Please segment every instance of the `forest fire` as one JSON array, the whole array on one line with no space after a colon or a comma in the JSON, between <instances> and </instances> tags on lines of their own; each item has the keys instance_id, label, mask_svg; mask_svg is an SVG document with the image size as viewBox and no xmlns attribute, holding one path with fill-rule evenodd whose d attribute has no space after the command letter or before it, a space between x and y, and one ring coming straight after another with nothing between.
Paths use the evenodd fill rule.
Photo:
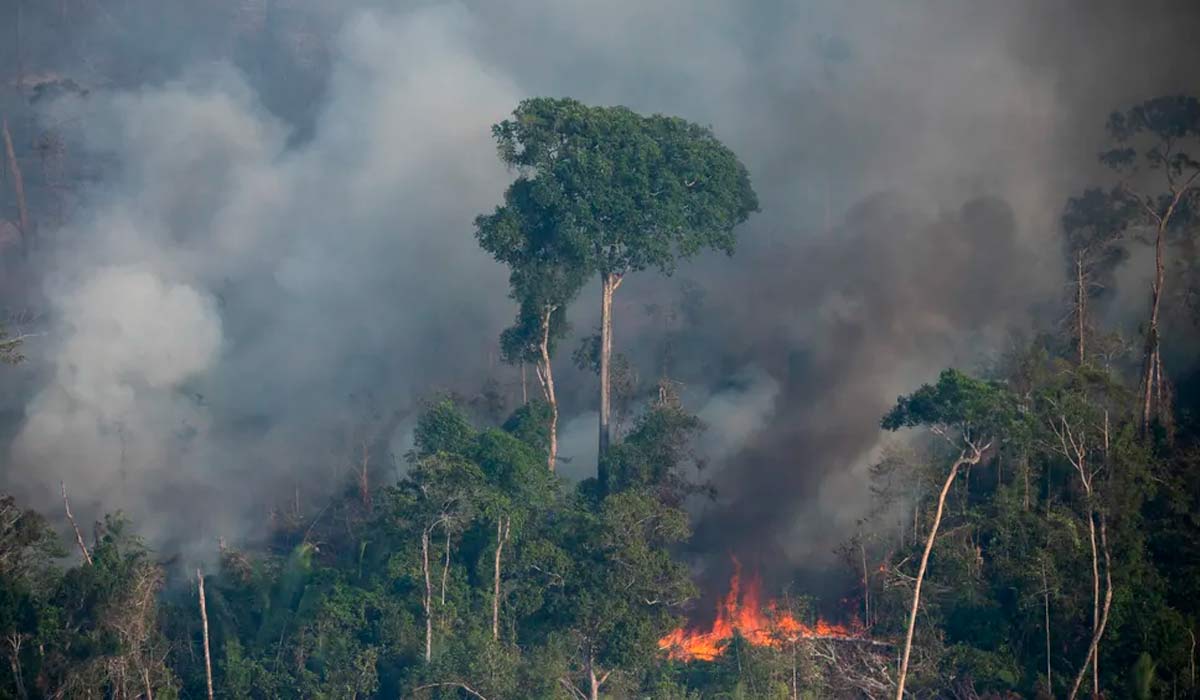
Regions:
<instances>
[{"instance_id":1,"label":"forest fire","mask_svg":"<svg viewBox=\"0 0 1200 700\"><path fill-rule=\"evenodd\" d=\"M709 661L719 656L728 642L737 634L751 644L758 646L777 646L807 638L859 639L862 635L861 626L856 621L846 625L830 623L819 618L813 627L800 622L789 612L781 610L776 602L770 601L764 604L761 599L761 580L756 576L746 581L743 586L740 563L735 559L728 592L718 605L716 618L709 630L677 628L659 640L658 645L672 659L686 661L698 660Z\"/></svg>"}]
</instances>

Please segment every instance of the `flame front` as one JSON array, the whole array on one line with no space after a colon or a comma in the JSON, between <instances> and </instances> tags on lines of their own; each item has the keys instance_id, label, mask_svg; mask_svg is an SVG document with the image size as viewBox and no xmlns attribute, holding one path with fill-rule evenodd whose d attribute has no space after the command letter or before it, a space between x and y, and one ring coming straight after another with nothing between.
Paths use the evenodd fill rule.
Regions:
<instances>
[{"instance_id":1,"label":"flame front","mask_svg":"<svg viewBox=\"0 0 1200 700\"><path fill-rule=\"evenodd\" d=\"M862 631L857 624L841 625L818 620L813 627L801 623L789 612L779 610L775 602L770 602L764 606L761 601L761 581L756 577L748 580L743 591L740 573L740 564L734 559L735 567L726 596L718 605L716 618L708 631L680 627L661 638L658 643L659 648L667 652L669 658L684 661L699 660L710 661L719 656L735 632L751 644L757 646L777 646L804 638L859 638Z\"/></svg>"}]
</instances>

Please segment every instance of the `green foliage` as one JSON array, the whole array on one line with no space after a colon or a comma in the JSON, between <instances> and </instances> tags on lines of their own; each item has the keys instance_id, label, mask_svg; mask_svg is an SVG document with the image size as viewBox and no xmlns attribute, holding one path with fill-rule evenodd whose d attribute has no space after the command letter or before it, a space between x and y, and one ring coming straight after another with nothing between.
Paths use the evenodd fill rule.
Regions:
<instances>
[{"instance_id":1,"label":"green foliage","mask_svg":"<svg viewBox=\"0 0 1200 700\"><path fill-rule=\"evenodd\" d=\"M549 433L548 426L550 415L550 408L546 402L538 400L532 400L526 404L517 408L503 424L503 430L537 451L539 455L543 455L549 450Z\"/></svg>"},{"instance_id":2,"label":"green foliage","mask_svg":"<svg viewBox=\"0 0 1200 700\"><path fill-rule=\"evenodd\" d=\"M1124 112L1115 112L1109 117L1107 128L1112 138L1120 146L1102 154L1101 161L1116 169L1126 169L1135 165L1139 156L1143 156L1150 167L1163 169L1177 176L1185 170L1190 170L1200 166L1187 152L1177 151L1173 153L1159 145L1164 142L1177 141L1190 137L1200 136L1200 100L1191 96L1177 95L1154 98L1141 103ZM1135 145L1138 137L1150 137L1156 143L1143 153L1137 151Z\"/></svg>"},{"instance_id":3,"label":"green foliage","mask_svg":"<svg viewBox=\"0 0 1200 700\"><path fill-rule=\"evenodd\" d=\"M1138 658L1132 669L1132 697L1136 700L1151 700L1155 678L1156 665L1150 655L1143 652Z\"/></svg>"},{"instance_id":4,"label":"green foliage","mask_svg":"<svg viewBox=\"0 0 1200 700\"><path fill-rule=\"evenodd\" d=\"M987 379L952 369L898 401L880 422L885 430L926 427L945 440L901 440L871 469L873 506L841 553L853 569L845 604L866 611L867 641L776 637L776 646L759 646L736 634L712 663L667 660L656 646L698 594L680 554L689 539L688 497L712 491L688 477L703 464L690 446L703 427L665 385L604 459L609 483L570 484L546 469L551 408L534 400L508 417L469 415L449 397L433 401L419 414L406 471L368 495L344 488L314 513L294 513L301 526L242 551L224 546L206 589L216 695L231 698L521 698L560 700L603 678L603 697L661 699L879 697L894 691L894 646L906 624L915 570L943 475L946 441L978 450L947 494L944 519L925 580L909 688L916 697L1063 697L1084 662L1093 626L1093 569L1112 582L1112 606L1100 648L1100 684L1105 697L1194 697L1195 639L1200 612L1200 423L1184 420L1174 443L1138 431L1137 381L1121 365L1065 352L1063 339L1048 333L1006 358ZM541 363L541 332L548 330L549 351L567 336L565 309L589 275L654 268L670 272L678 259L708 248L731 251L734 227L758 206L743 167L707 130L680 120L563 100L528 100L494 130L502 158L518 172L499 209L475 222L480 245L510 266L511 293L520 305L514 325L501 336L505 360ZM90 538L90 562L60 563L69 552L44 518L0 494L0 698L95 697L204 697L202 637L191 573L161 562L120 516L107 517ZM1200 102L1182 97L1153 99L1109 120L1116 148L1103 158L1126 175L1144 167L1177 176L1200 168L1179 142L1200 135ZM1090 189L1068 202L1062 219L1067 249L1093 282L1103 284L1123 258L1124 235L1162 196ZM598 364L597 342L587 338L579 355L585 369ZM1094 556L1093 527L1099 522L1106 556ZM799 619L810 619L790 596L781 604ZM17 347L0 336L0 357Z\"/></svg>"},{"instance_id":5,"label":"green foliage","mask_svg":"<svg viewBox=\"0 0 1200 700\"><path fill-rule=\"evenodd\" d=\"M691 256L704 247L733 252L733 228L757 209L757 200L744 165L706 129L675 117L641 116L624 107L590 107L571 99L534 98L521 102L510 118L493 127L501 159L520 173L505 195L505 206L476 223L481 245L507 264L528 259L525 235L535 240L539 251L554 251L550 257L573 269L618 274L654 267L670 272L677 258Z\"/></svg>"},{"instance_id":6,"label":"green foliage","mask_svg":"<svg viewBox=\"0 0 1200 700\"><path fill-rule=\"evenodd\" d=\"M685 497L704 489L683 477L697 461L689 446L703 426L667 390L639 416L610 457L612 489L599 494L588 481L574 489L545 468L545 405L524 405L499 428L476 429L450 399L432 402L417 419L417 446L401 479L373 495L374 510L349 527L357 535L332 537L317 527L285 549L223 550L218 571L207 578L215 682L221 695L234 698L463 697L462 683L487 697L564 698L566 684L586 689L591 669L603 677L608 697L716 698L841 697L885 681L890 657L868 646L825 649L802 640L766 648L735 637L717 661L685 664L665 660L656 647L697 592L675 550L690 536ZM1106 514L1115 592L1101 657L1102 683L1112 697L1155 697L1167 681L1186 686L1195 601L1181 572L1194 570L1197 488L1194 453L1159 453L1138 436L1130 393L1116 375L1090 366L1076 367L1036 348L1010 364L1003 381L987 381L951 369L899 402L884 420L888 428L926 425L997 445L949 495L946 520L928 571L911 686L917 693L1044 694L1049 663L1054 695L1064 695L1090 640L1091 600L1088 506ZM64 552L42 519L3 498L0 537L0 623L24 643L18 659L25 684L77 694L91 688L132 693L144 668L161 697L204 694L194 592L181 592L151 605L164 578L149 552L120 519L109 519L92 549L95 564L60 571L52 561ZM895 533L897 508L903 532L926 528L943 445L938 441L892 452L873 470L877 503L858 546L871 563L871 637L888 641L902 633L919 537ZM1099 495L1089 504L1057 445L1054 426L1064 421L1089 436ZM500 551L499 626L494 639L491 621L496 553ZM430 614L431 661L425 662L425 615ZM423 567L423 537L428 537L428 572Z\"/></svg>"},{"instance_id":7,"label":"green foliage","mask_svg":"<svg viewBox=\"0 0 1200 700\"><path fill-rule=\"evenodd\" d=\"M510 364L535 364L541 361L539 344L542 338L542 310L545 305L525 296L521 301L514 324L502 332L500 338L501 359ZM550 315L550 327L547 339L549 353L553 356L557 345L569 330L565 317L565 307L558 305Z\"/></svg>"},{"instance_id":8,"label":"green foliage","mask_svg":"<svg viewBox=\"0 0 1200 700\"><path fill-rule=\"evenodd\" d=\"M467 418L455 403L449 399L442 399L432 404L419 418L414 433L414 444L419 455L426 456L442 453L456 455L465 453L474 437L474 430Z\"/></svg>"},{"instance_id":9,"label":"green foliage","mask_svg":"<svg viewBox=\"0 0 1200 700\"><path fill-rule=\"evenodd\" d=\"M986 439L998 436L1005 437L1023 435L1026 429L1026 417L1015 397L999 382L976 379L953 368L942 371L936 384L924 385L910 395L899 397L895 406L883 417L881 424L884 429L891 430L924 425L940 430L954 429Z\"/></svg>"},{"instance_id":10,"label":"green foliage","mask_svg":"<svg viewBox=\"0 0 1200 700\"><path fill-rule=\"evenodd\" d=\"M680 470L688 464L696 462L688 446L704 428L700 420L673 402L659 402L637 418L632 429L623 442L613 447L605 457L609 465L610 475L610 490L653 489L664 502L677 505L689 494L698 490L698 486L680 475Z\"/></svg>"}]
</instances>

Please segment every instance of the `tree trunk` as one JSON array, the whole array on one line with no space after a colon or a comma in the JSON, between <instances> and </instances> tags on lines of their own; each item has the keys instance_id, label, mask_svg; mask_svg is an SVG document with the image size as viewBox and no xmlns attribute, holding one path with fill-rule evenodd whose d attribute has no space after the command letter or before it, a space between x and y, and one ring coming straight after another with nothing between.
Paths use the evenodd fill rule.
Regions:
<instances>
[{"instance_id":1,"label":"tree trunk","mask_svg":"<svg viewBox=\"0 0 1200 700\"><path fill-rule=\"evenodd\" d=\"M201 570L196 569L199 594L199 603L202 625L202 632L205 666L207 696L208 700L213 700L214 695L209 633L204 583L204 577ZM147 679L147 691L149 696L149 685Z\"/></svg>"},{"instance_id":2,"label":"tree trunk","mask_svg":"<svg viewBox=\"0 0 1200 700\"><path fill-rule=\"evenodd\" d=\"M611 439L610 426L611 409L610 402L610 373L612 346L612 302L614 293L621 283L621 275L606 272L601 275L602 290L600 361L600 402L598 456L598 479L602 489L606 489L608 485L607 469L604 463Z\"/></svg>"},{"instance_id":3,"label":"tree trunk","mask_svg":"<svg viewBox=\"0 0 1200 700\"><path fill-rule=\"evenodd\" d=\"M28 700L28 694L23 677L22 667L20 660L21 648L23 645L23 637L14 631L7 640L10 647L10 667L13 674L13 681L21 700Z\"/></svg>"},{"instance_id":4,"label":"tree trunk","mask_svg":"<svg viewBox=\"0 0 1200 700\"><path fill-rule=\"evenodd\" d=\"M0 119L0 134L2 134L6 156L15 194L18 213L18 225L22 246L27 246L30 233L29 226L29 219L22 173L15 152L7 119Z\"/></svg>"},{"instance_id":5,"label":"tree trunk","mask_svg":"<svg viewBox=\"0 0 1200 700\"><path fill-rule=\"evenodd\" d=\"M1100 539L1105 561L1105 594L1098 625L1094 630L1087 656L1076 677L1067 700L1075 700L1090 662L1095 670L1098 666L1098 651L1099 643L1106 626L1110 611L1112 598L1111 561L1106 532L1106 519L1102 511L1100 517ZM1095 697L1099 697L1098 686L1095 690ZM1093 682L1098 684L1098 679Z\"/></svg>"},{"instance_id":6,"label":"tree trunk","mask_svg":"<svg viewBox=\"0 0 1200 700\"><path fill-rule=\"evenodd\" d=\"M1030 509L1031 503L1030 495L1030 483L1029 476L1030 468L1028 455L1023 454L1021 463L1023 476L1024 486L1023 508L1027 513Z\"/></svg>"},{"instance_id":7,"label":"tree trunk","mask_svg":"<svg viewBox=\"0 0 1200 700\"><path fill-rule=\"evenodd\" d=\"M589 652L587 665L587 669L589 684L589 700L600 700L599 692L600 688L607 679L611 671L598 675L591 652Z\"/></svg>"},{"instance_id":8,"label":"tree trunk","mask_svg":"<svg viewBox=\"0 0 1200 700\"><path fill-rule=\"evenodd\" d=\"M432 588L430 574L429 556L430 530L427 528L422 531L422 571L424 579L424 590L423 605L425 616L425 644L424 659L426 664L431 663L432 635Z\"/></svg>"},{"instance_id":9,"label":"tree trunk","mask_svg":"<svg viewBox=\"0 0 1200 700\"><path fill-rule=\"evenodd\" d=\"M1086 290L1083 271L1083 253L1079 251L1076 255L1075 265L1076 269L1076 292L1077 342L1078 363L1081 367L1085 362L1085 334Z\"/></svg>"},{"instance_id":10,"label":"tree trunk","mask_svg":"<svg viewBox=\"0 0 1200 700\"><path fill-rule=\"evenodd\" d=\"M1159 220L1156 232L1155 253L1155 276L1152 285L1152 300L1150 318L1147 332L1143 373L1142 420L1142 431L1148 431L1154 413L1162 413L1161 398L1162 391L1159 347L1160 343L1159 330L1160 309L1165 276L1164 257L1166 227L1169 219L1165 217ZM1154 397L1159 397L1159 405L1155 406Z\"/></svg>"},{"instance_id":11,"label":"tree trunk","mask_svg":"<svg viewBox=\"0 0 1200 700\"><path fill-rule=\"evenodd\" d=\"M916 578L905 643L898 676L896 700L902 700L904 691L916 619L919 607L921 589L929 558L940 523L948 493L961 466L979 462L982 452L974 449L969 457L964 450L952 466L940 492L938 502L930 532L927 538Z\"/></svg>"},{"instance_id":12,"label":"tree trunk","mask_svg":"<svg viewBox=\"0 0 1200 700\"><path fill-rule=\"evenodd\" d=\"M501 564L503 547L509 536L510 519L506 516L500 515L497 520L497 537L494 561L493 598L492 613L492 630L493 640L499 640L499 616L501 593Z\"/></svg>"},{"instance_id":13,"label":"tree trunk","mask_svg":"<svg viewBox=\"0 0 1200 700\"><path fill-rule=\"evenodd\" d=\"M1193 629L1189 629L1189 634L1191 641L1190 652L1189 657L1190 687L1194 689L1196 685L1196 637Z\"/></svg>"},{"instance_id":14,"label":"tree trunk","mask_svg":"<svg viewBox=\"0 0 1200 700\"><path fill-rule=\"evenodd\" d=\"M546 306L543 310L541 321L541 335L539 346L541 367L538 375L542 379L544 395L551 412L549 430L548 469L555 472L558 446L557 431L559 413L555 390L549 346L551 316L556 309L552 306Z\"/></svg>"},{"instance_id":15,"label":"tree trunk","mask_svg":"<svg viewBox=\"0 0 1200 700\"><path fill-rule=\"evenodd\" d=\"M65 481L61 481L60 483L64 506L66 516L73 530L77 545L85 561L88 565L92 565L92 559L71 511L69 501L65 487Z\"/></svg>"},{"instance_id":16,"label":"tree trunk","mask_svg":"<svg viewBox=\"0 0 1200 700\"><path fill-rule=\"evenodd\" d=\"M1051 655L1051 638L1049 604L1049 591L1044 560L1043 560L1042 565L1043 593L1044 599L1044 617L1046 652L1046 663L1047 691L1052 692L1053 687L1052 678Z\"/></svg>"},{"instance_id":17,"label":"tree trunk","mask_svg":"<svg viewBox=\"0 0 1200 700\"><path fill-rule=\"evenodd\" d=\"M443 569L441 579L441 592L440 601L443 608L446 603L446 589L447 585L448 571L450 564L451 542L451 532L449 527L445 527L446 535Z\"/></svg>"},{"instance_id":18,"label":"tree trunk","mask_svg":"<svg viewBox=\"0 0 1200 700\"><path fill-rule=\"evenodd\" d=\"M358 478L359 483L360 501L365 511L370 512L372 507L368 468L370 457L370 452L365 439L362 444L362 456Z\"/></svg>"},{"instance_id":19,"label":"tree trunk","mask_svg":"<svg viewBox=\"0 0 1200 700\"><path fill-rule=\"evenodd\" d=\"M1093 594L1093 636L1095 636L1100 624L1100 594L1099 555L1097 545L1095 519L1089 505L1088 519L1090 544L1092 560ZM1093 696L1099 697L1099 689L1098 658L1092 658Z\"/></svg>"},{"instance_id":20,"label":"tree trunk","mask_svg":"<svg viewBox=\"0 0 1200 700\"><path fill-rule=\"evenodd\" d=\"M864 542L860 533L859 543L863 575L864 611L864 624L869 628L871 624L870 605L870 581Z\"/></svg>"}]
</instances>

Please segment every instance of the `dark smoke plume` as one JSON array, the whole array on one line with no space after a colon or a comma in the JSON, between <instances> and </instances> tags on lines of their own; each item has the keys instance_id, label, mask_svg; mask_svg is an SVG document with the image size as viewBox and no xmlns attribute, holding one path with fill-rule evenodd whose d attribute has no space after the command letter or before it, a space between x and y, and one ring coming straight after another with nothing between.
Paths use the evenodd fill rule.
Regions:
<instances>
[{"instance_id":1,"label":"dark smoke plume","mask_svg":"<svg viewBox=\"0 0 1200 700\"><path fill-rule=\"evenodd\" d=\"M632 278L618 295L616 339L648 384L664 368L662 308L680 307L666 370L710 427L701 444L720 498L698 512L697 550L720 558L734 550L781 568L825 565L866 503L865 468L879 449L878 417L889 402L951 362L969 367L997 353L1012 330L1040 321L1037 301L1056 298L1062 281L1057 222L1064 199L1100 176L1095 157L1107 111L1135 100L1196 87L1198 9L1190 2L963 2L671 0L347 3L312 0L125 1L118 3L68 3L70 22L35 13L26 16L24 58L87 89L38 103L40 129L62 134L69 158L90 164L61 226L44 225L30 285L6 284L12 305L45 308L28 364L5 377L11 440L0 483L52 508L58 480L66 480L86 511L126 508L155 541L209 552L216 537L255 538L270 509L299 490L310 505L342 486L365 425L382 450L402 451L414 402L435 388L475 393L487 377L501 377L503 398L515 402L515 371L496 365L495 338L513 314L502 269L474 247L470 220L495 204L509 177L495 157L488 129L527 95L557 95L680 115L708 125L745 159L764 210L746 226L735 258L699 258L668 281L648 273ZM594 468L593 378L563 370L563 450L569 472L583 477ZM595 325L594 295L587 290L571 313L577 335Z\"/></svg>"}]
</instances>

